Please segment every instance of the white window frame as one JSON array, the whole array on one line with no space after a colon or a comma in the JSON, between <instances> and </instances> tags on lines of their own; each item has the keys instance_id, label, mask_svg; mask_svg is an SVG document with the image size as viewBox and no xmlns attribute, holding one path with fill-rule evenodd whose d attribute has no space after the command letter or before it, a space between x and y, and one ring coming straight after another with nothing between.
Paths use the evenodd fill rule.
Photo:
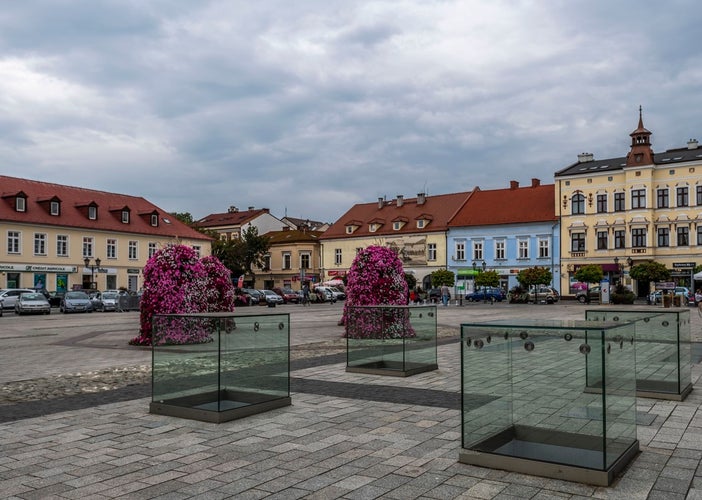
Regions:
<instances>
[{"instance_id":1,"label":"white window frame","mask_svg":"<svg viewBox=\"0 0 702 500\"><path fill-rule=\"evenodd\" d=\"M56 244L56 252L57 256L62 257L68 257L69 239L68 235L57 235Z\"/></svg>"},{"instance_id":2,"label":"white window frame","mask_svg":"<svg viewBox=\"0 0 702 500\"><path fill-rule=\"evenodd\" d=\"M455 241L454 252L454 260L459 261L464 261L465 259L465 241Z\"/></svg>"},{"instance_id":3,"label":"white window frame","mask_svg":"<svg viewBox=\"0 0 702 500\"><path fill-rule=\"evenodd\" d=\"M199 245L193 245L192 248L198 258L202 257L201 256L201 246Z\"/></svg>"},{"instance_id":4,"label":"white window frame","mask_svg":"<svg viewBox=\"0 0 702 500\"><path fill-rule=\"evenodd\" d=\"M311 263L312 265L311 256L311 252L301 252L299 256L299 260L300 264L299 268L302 269L311 269ZM307 266L303 266L303 261L306 256L307 262Z\"/></svg>"},{"instance_id":5,"label":"white window frame","mask_svg":"<svg viewBox=\"0 0 702 500\"><path fill-rule=\"evenodd\" d=\"M34 255L39 256L47 256L47 240L48 238L46 233L34 233Z\"/></svg>"},{"instance_id":6,"label":"white window frame","mask_svg":"<svg viewBox=\"0 0 702 500\"><path fill-rule=\"evenodd\" d=\"M436 243L428 243L427 246L427 260L432 261L436 261L437 257L437 247Z\"/></svg>"},{"instance_id":7,"label":"white window frame","mask_svg":"<svg viewBox=\"0 0 702 500\"><path fill-rule=\"evenodd\" d=\"M538 258L542 259L551 257L551 242L549 237L538 237Z\"/></svg>"},{"instance_id":8,"label":"white window frame","mask_svg":"<svg viewBox=\"0 0 702 500\"><path fill-rule=\"evenodd\" d=\"M130 214L128 210L122 210L121 213L121 222L124 224L128 224L129 222Z\"/></svg>"},{"instance_id":9,"label":"white window frame","mask_svg":"<svg viewBox=\"0 0 702 500\"><path fill-rule=\"evenodd\" d=\"M156 214L152 214L150 218L151 222L151 226L156 227L158 227L158 215Z\"/></svg>"},{"instance_id":10,"label":"white window frame","mask_svg":"<svg viewBox=\"0 0 702 500\"><path fill-rule=\"evenodd\" d=\"M483 241L474 241L472 244L472 256L473 256L472 260L476 261L480 261L484 260L484 246Z\"/></svg>"},{"instance_id":11,"label":"white window frame","mask_svg":"<svg viewBox=\"0 0 702 500\"><path fill-rule=\"evenodd\" d=\"M341 248L337 248L336 250L335 248L335 265L337 265L337 266L342 264L342 250Z\"/></svg>"},{"instance_id":12,"label":"white window frame","mask_svg":"<svg viewBox=\"0 0 702 500\"><path fill-rule=\"evenodd\" d=\"M88 207L88 218L91 220L96 220L97 218L97 207L92 205Z\"/></svg>"},{"instance_id":13,"label":"white window frame","mask_svg":"<svg viewBox=\"0 0 702 500\"><path fill-rule=\"evenodd\" d=\"M85 257L92 258L94 255L94 237L83 237L82 246L82 258L87 258Z\"/></svg>"},{"instance_id":14,"label":"white window frame","mask_svg":"<svg viewBox=\"0 0 702 500\"><path fill-rule=\"evenodd\" d=\"M529 238L517 238L517 259L521 260L525 260L530 258L529 256L530 252L529 243Z\"/></svg>"},{"instance_id":15,"label":"white window frame","mask_svg":"<svg viewBox=\"0 0 702 500\"><path fill-rule=\"evenodd\" d=\"M106 257L109 259L116 259L117 257L117 239L112 238L108 238L106 241Z\"/></svg>"},{"instance_id":16,"label":"white window frame","mask_svg":"<svg viewBox=\"0 0 702 500\"><path fill-rule=\"evenodd\" d=\"M151 258L156 252L158 250L156 242L148 242L148 258Z\"/></svg>"},{"instance_id":17,"label":"white window frame","mask_svg":"<svg viewBox=\"0 0 702 500\"><path fill-rule=\"evenodd\" d=\"M134 240L129 240L128 243L128 259L131 260L138 260L138 241Z\"/></svg>"},{"instance_id":18,"label":"white window frame","mask_svg":"<svg viewBox=\"0 0 702 500\"><path fill-rule=\"evenodd\" d=\"M498 240L495 240L494 244L495 260L506 260L506 241L502 239Z\"/></svg>"},{"instance_id":19,"label":"white window frame","mask_svg":"<svg viewBox=\"0 0 702 500\"><path fill-rule=\"evenodd\" d=\"M425 226L425 220L423 219L418 219L416 223L416 227L419 229L423 229Z\"/></svg>"},{"instance_id":20,"label":"white window frame","mask_svg":"<svg viewBox=\"0 0 702 500\"><path fill-rule=\"evenodd\" d=\"M17 212L26 212L26 198L25 198L21 196L17 196L15 202L15 208Z\"/></svg>"},{"instance_id":21,"label":"white window frame","mask_svg":"<svg viewBox=\"0 0 702 500\"><path fill-rule=\"evenodd\" d=\"M21 254L21 231L7 231L7 254Z\"/></svg>"},{"instance_id":22,"label":"white window frame","mask_svg":"<svg viewBox=\"0 0 702 500\"><path fill-rule=\"evenodd\" d=\"M60 214L60 203L57 201L51 201L50 204L50 215L55 216L59 216Z\"/></svg>"},{"instance_id":23,"label":"white window frame","mask_svg":"<svg viewBox=\"0 0 702 500\"><path fill-rule=\"evenodd\" d=\"M292 269L292 256L291 252L283 252L282 257L283 264L283 268L284 270L288 270Z\"/></svg>"}]
</instances>

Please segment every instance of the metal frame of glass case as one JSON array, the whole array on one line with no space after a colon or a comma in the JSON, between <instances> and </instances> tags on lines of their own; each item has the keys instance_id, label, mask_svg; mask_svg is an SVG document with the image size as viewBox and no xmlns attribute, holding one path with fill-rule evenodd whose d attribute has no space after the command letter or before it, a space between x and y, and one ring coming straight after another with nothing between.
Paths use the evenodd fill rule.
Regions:
<instances>
[{"instance_id":1,"label":"metal frame of glass case","mask_svg":"<svg viewBox=\"0 0 702 500\"><path fill-rule=\"evenodd\" d=\"M638 453L639 445L636 434L636 398L634 324L587 321L540 321L515 319L485 323L461 324L462 447L458 460L463 463L598 485L610 485L615 476ZM600 393L585 392L588 357L597 352L603 384Z\"/></svg>"},{"instance_id":2,"label":"metal frame of glass case","mask_svg":"<svg viewBox=\"0 0 702 500\"><path fill-rule=\"evenodd\" d=\"M437 356L437 341L436 306L416 306L379 305L375 306L348 306L346 312L347 362L346 371L351 372L404 377L438 369Z\"/></svg>"},{"instance_id":3,"label":"metal frame of glass case","mask_svg":"<svg viewBox=\"0 0 702 500\"><path fill-rule=\"evenodd\" d=\"M235 316L231 313L153 315L152 361L152 399L150 406L150 413L218 423L240 418L291 404L290 391L290 327L289 314L246 315Z\"/></svg>"},{"instance_id":4,"label":"metal frame of glass case","mask_svg":"<svg viewBox=\"0 0 702 500\"><path fill-rule=\"evenodd\" d=\"M621 322L634 322L635 328L636 374L637 396L642 397L683 401L692 390L691 369L691 348L690 313L689 309L649 308L605 308L586 309L585 320ZM588 371L587 386L588 390L600 390L601 378L597 368L597 361L593 355L588 359L596 365Z\"/></svg>"}]
</instances>

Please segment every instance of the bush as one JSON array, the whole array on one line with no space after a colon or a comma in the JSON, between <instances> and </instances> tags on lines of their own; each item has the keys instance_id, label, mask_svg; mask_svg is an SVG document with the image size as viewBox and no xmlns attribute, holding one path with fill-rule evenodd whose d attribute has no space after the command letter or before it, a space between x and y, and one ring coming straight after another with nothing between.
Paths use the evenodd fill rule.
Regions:
<instances>
[{"instance_id":1,"label":"bush","mask_svg":"<svg viewBox=\"0 0 702 500\"><path fill-rule=\"evenodd\" d=\"M621 284L618 284L615 289L612 293L610 299L613 304L633 304L636 297L636 295Z\"/></svg>"},{"instance_id":2,"label":"bush","mask_svg":"<svg viewBox=\"0 0 702 500\"><path fill-rule=\"evenodd\" d=\"M509 290L508 299L509 303L528 303L529 299L529 295L527 291L520 286L516 286Z\"/></svg>"}]
</instances>

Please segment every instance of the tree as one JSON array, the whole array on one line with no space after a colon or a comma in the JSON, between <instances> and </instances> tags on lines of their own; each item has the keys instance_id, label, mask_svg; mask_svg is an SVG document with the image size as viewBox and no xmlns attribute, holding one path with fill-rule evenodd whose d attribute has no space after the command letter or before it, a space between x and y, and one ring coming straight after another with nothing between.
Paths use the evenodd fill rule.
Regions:
<instances>
[{"instance_id":1,"label":"tree","mask_svg":"<svg viewBox=\"0 0 702 500\"><path fill-rule=\"evenodd\" d=\"M598 265L590 264L591 265L586 265L579 268L574 275L577 280L581 282L586 283L586 300L589 304L590 301L589 288L589 283L599 283L602 279L604 275L602 267Z\"/></svg>"},{"instance_id":2,"label":"tree","mask_svg":"<svg viewBox=\"0 0 702 500\"><path fill-rule=\"evenodd\" d=\"M270 238L258 234L258 229L254 226L250 226L243 231L240 237L230 240L222 240L216 239L212 244L212 255L216 256L235 276L250 274L255 282L255 275L254 268L261 268L264 264L264 258L270 248Z\"/></svg>"},{"instance_id":3,"label":"tree","mask_svg":"<svg viewBox=\"0 0 702 500\"><path fill-rule=\"evenodd\" d=\"M413 274L407 273L405 271L404 276L405 280L407 284L408 290L412 290L416 288L417 281Z\"/></svg>"},{"instance_id":4,"label":"tree","mask_svg":"<svg viewBox=\"0 0 702 500\"><path fill-rule=\"evenodd\" d=\"M171 212L170 215L171 215L180 221L188 225L192 226L194 222L193 215L189 212Z\"/></svg>"},{"instance_id":5,"label":"tree","mask_svg":"<svg viewBox=\"0 0 702 500\"><path fill-rule=\"evenodd\" d=\"M517 281L526 289L527 295L526 295L528 301L529 297L529 292L532 286L535 287L534 294L534 303L539 304L538 293L538 285L547 285L551 283L552 279L552 273L548 268L536 266L530 268L524 269L517 274Z\"/></svg>"},{"instance_id":6,"label":"tree","mask_svg":"<svg viewBox=\"0 0 702 500\"><path fill-rule=\"evenodd\" d=\"M650 282L665 281L670 280L670 271L663 264L652 261L648 261L632 266L629 272L630 278L637 280L640 284L645 283L645 289L647 293L650 289Z\"/></svg>"},{"instance_id":7,"label":"tree","mask_svg":"<svg viewBox=\"0 0 702 500\"><path fill-rule=\"evenodd\" d=\"M475 287L497 287L499 284L499 274L493 270L478 273L475 277Z\"/></svg>"},{"instance_id":8,"label":"tree","mask_svg":"<svg viewBox=\"0 0 702 500\"><path fill-rule=\"evenodd\" d=\"M455 284L455 276L453 272L443 269L438 269L430 274L431 279L432 287L436 288L440 287L444 285L451 287Z\"/></svg>"}]
</instances>

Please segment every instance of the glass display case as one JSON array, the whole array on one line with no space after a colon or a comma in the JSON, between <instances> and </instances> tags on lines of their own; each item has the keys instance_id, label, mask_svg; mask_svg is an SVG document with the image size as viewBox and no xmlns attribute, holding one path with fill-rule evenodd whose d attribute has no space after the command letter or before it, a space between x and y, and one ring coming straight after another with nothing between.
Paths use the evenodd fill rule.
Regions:
<instances>
[{"instance_id":1,"label":"glass display case","mask_svg":"<svg viewBox=\"0 0 702 500\"><path fill-rule=\"evenodd\" d=\"M458 460L463 463L598 485L609 485L617 474L637 453L634 334L634 324L587 321L541 321L516 319L483 323L461 324L462 447ZM585 391L588 359L594 352L599 353L599 366L602 376L602 390L597 393Z\"/></svg>"},{"instance_id":2,"label":"glass display case","mask_svg":"<svg viewBox=\"0 0 702 500\"><path fill-rule=\"evenodd\" d=\"M191 314L155 315L153 319L152 362L152 400L149 408L152 413L212 422L224 422L291 404L290 393L290 327L289 314L246 315L235 316L231 313L203 313Z\"/></svg>"},{"instance_id":3,"label":"glass display case","mask_svg":"<svg viewBox=\"0 0 702 500\"><path fill-rule=\"evenodd\" d=\"M640 308L599 308L587 309L585 314L586 320L621 322L634 322L635 333L636 375L637 396L683 401L692 390L691 369L691 346L690 311L686 309ZM588 358L587 388L591 390L599 390L601 386L601 376L598 370L599 361L594 354Z\"/></svg>"},{"instance_id":4,"label":"glass display case","mask_svg":"<svg viewBox=\"0 0 702 500\"><path fill-rule=\"evenodd\" d=\"M380 305L376 306L348 306L346 312L347 364L346 371L350 372L397 376L409 376L424 372L438 369L437 358L437 337L436 306L396 306Z\"/></svg>"}]
</instances>

